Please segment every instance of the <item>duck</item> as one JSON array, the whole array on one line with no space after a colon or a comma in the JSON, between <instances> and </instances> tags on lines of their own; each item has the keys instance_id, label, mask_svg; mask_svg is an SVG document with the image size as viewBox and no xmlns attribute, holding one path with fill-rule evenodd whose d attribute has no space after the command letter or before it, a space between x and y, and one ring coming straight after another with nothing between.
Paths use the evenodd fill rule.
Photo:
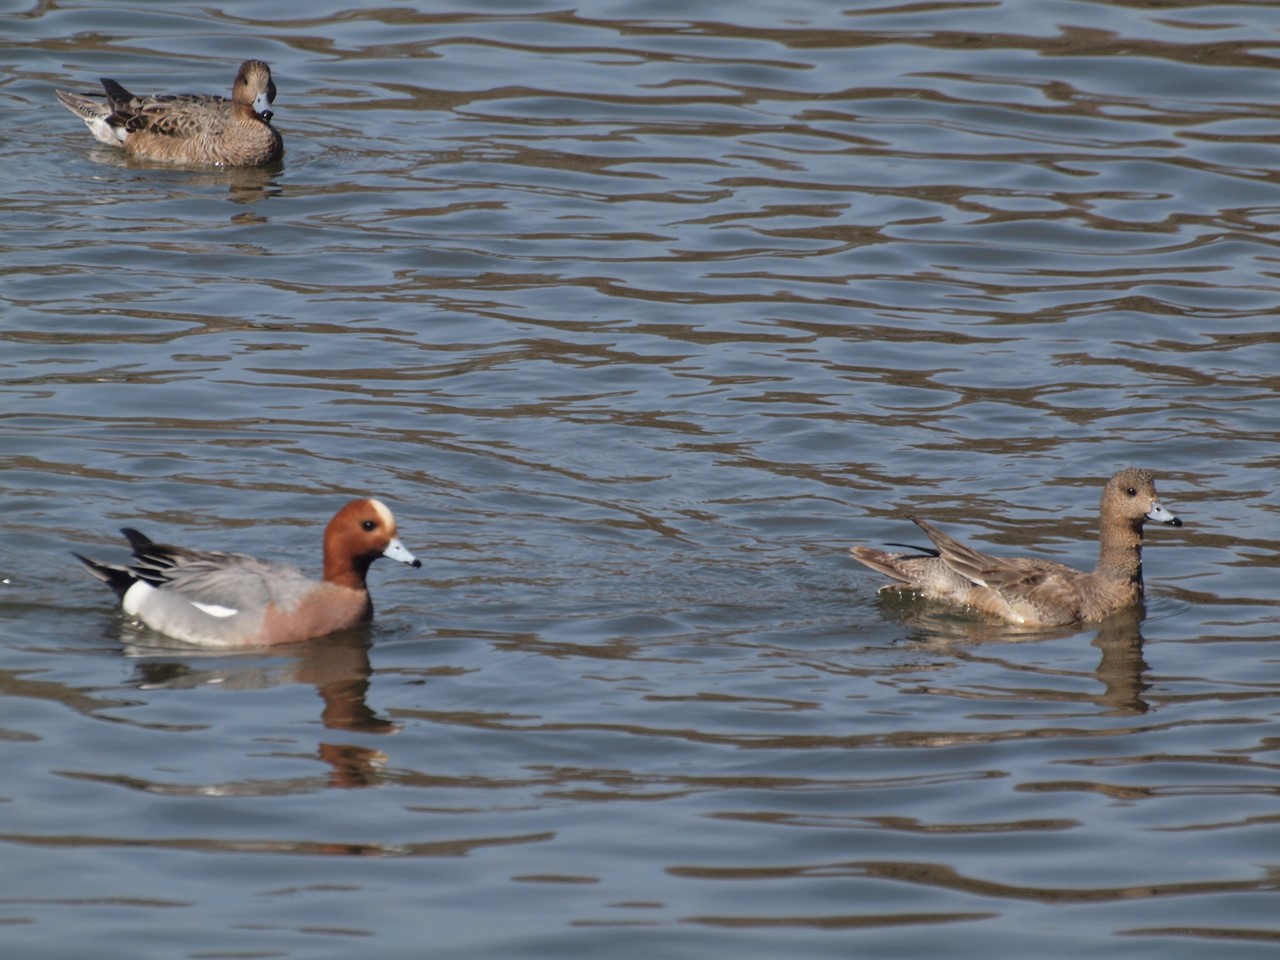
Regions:
<instances>
[{"instance_id":1,"label":"duck","mask_svg":"<svg viewBox=\"0 0 1280 960\"><path fill-rule=\"evenodd\" d=\"M121 529L132 550L134 562L125 566L107 564L72 552L87 570L115 592L126 614L168 638L209 648L259 647L301 642L356 627L371 620L374 609L366 583L368 568L383 556L419 569L422 563L400 542L393 513L378 499L364 498L350 501L337 511L325 528L323 540L323 581L311 580L296 567L236 553L206 551L156 543L134 528Z\"/></svg>"},{"instance_id":2,"label":"duck","mask_svg":"<svg viewBox=\"0 0 1280 960\"><path fill-rule=\"evenodd\" d=\"M853 558L894 580L879 591L911 591L928 598L966 608L1019 627L1053 627L1100 620L1140 604L1143 599L1142 550L1144 526L1148 521L1180 528L1182 521L1161 504L1151 471L1132 466L1112 475L1101 494L1099 531L1100 547L1096 566L1090 573L1043 558L991 556L959 541L919 517L908 516L927 535L933 548L916 547L917 554L891 553L861 545L850 548Z\"/></svg>"},{"instance_id":3,"label":"duck","mask_svg":"<svg viewBox=\"0 0 1280 960\"><path fill-rule=\"evenodd\" d=\"M243 61L233 83L231 100L215 95L195 94L136 96L112 79L100 79L105 92L105 104L100 94L82 94L56 89L57 100L82 119L97 140L143 160L203 166L244 167L274 163L284 152L282 136L271 124L276 89L268 64L260 60Z\"/></svg>"}]
</instances>

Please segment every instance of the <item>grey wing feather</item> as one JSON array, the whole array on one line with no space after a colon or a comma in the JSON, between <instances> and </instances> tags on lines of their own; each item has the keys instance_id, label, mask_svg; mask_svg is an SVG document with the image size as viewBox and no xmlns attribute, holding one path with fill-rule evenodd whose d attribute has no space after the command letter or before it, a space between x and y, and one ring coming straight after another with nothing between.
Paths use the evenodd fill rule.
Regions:
<instances>
[{"instance_id":1,"label":"grey wing feather","mask_svg":"<svg viewBox=\"0 0 1280 960\"><path fill-rule=\"evenodd\" d=\"M922 519L911 517L913 521L926 533L938 548L940 556L952 570L974 583L1002 590L1030 591L1053 574L1077 575L1077 571L1048 559L1013 557L998 557L983 553L949 536Z\"/></svg>"},{"instance_id":2,"label":"grey wing feather","mask_svg":"<svg viewBox=\"0 0 1280 960\"><path fill-rule=\"evenodd\" d=\"M161 586L194 602L245 609L260 609L271 603L287 607L312 584L299 569L290 565L260 560L244 554L197 550L156 543L135 530L127 528L122 531L129 540L135 559L131 568L138 576L157 586Z\"/></svg>"}]
</instances>

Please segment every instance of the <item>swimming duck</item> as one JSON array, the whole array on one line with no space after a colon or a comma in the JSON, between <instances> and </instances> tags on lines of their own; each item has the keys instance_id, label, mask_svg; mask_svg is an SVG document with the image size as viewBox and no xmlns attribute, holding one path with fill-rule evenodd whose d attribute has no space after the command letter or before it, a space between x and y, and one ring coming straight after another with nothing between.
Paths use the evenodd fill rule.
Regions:
<instances>
[{"instance_id":1,"label":"swimming duck","mask_svg":"<svg viewBox=\"0 0 1280 960\"><path fill-rule=\"evenodd\" d=\"M270 124L276 90L268 64L260 60L248 60L241 64L235 79L230 100L214 95L170 95L136 96L115 81L104 78L105 104L100 95L55 91L58 100L83 120L98 141L125 150L129 155L148 160L183 164L240 167L273 163L283 155L283 141L278 131Z\"/></svg>"},{"instance_id":2,"label":"swimming duck","mask_svg":"<svg viewBox=\"0 0 1280 960\"><path fill-rule=\"evenodd\" d=\"M297 642L352 628L371 619L374 610L365 580L370 563L383 556L418 568L422 564L401 544L392 512L377 499L356 499L343 506L328 523L323 536L324 580L315 582L291 565L260 560L243 554L203 551L156 543L130 527L122 530L131 546L135 562L127 566L110 565L75 554L91 574L111 587L120 599L125 612L160 633L185 642L219 648L266 646Z\"/></svg>"},{"instance_id":3,"label":"swimming duck","mask_svg":"<svg viewBox=\"0 0 1280 960\"><path fill-rule=\"evenodd\" d=\"M961 605L1016 625L1038 627L1099 620L1141 602L1143 595L1142 558L1143 526L1148 521L1179 527L1183 522L1160 504L1151 472L1132 466L1113 475L1104 487L1100 507L1100 552L1094 571L1086 572L1043 558L1002 558L984 553L954 539L918 517L910 517L930 538L934 549L920 548L921 554L890 553L867 547L853 547L850 552L858 561L898 581L880 588L884 591L916 591L925 597Z\"/></svg>"}]
</instances>

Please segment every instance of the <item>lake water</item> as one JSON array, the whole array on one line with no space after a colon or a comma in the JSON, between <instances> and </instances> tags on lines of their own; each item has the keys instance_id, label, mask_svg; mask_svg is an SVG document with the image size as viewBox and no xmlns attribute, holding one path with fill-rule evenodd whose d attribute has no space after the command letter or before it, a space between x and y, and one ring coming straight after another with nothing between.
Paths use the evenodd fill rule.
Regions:
<instances>
[{"instance_id":1,"label":"lake water","mask_svg":"<svg viewBox=\"0 0 1280 960\"><path fill-rule=\"evenodd\" d=\"M1205 957L1275 956L1280 939L1280 541L1280 4L1011 1L914 3L741 0L332 4L249 3L79 3L3 2L6 171L0 190L0 757L0 945L10 958L492 958ZM170 645L129 623L69 552L122 560L126 524L165 540L290 560L318 573L321 525L353 495L383 497L424 570L379 563L370 578L379 618L363 633L263 653L211 654ZM876 597L880 579L847 556L850 544L917 541L912 512L986 548L1091 565L1101 482L1131 462L1150 468L1183 528L1148 531L1146 611L1090 627L1023 637L948 611ZM287 154L278 169L207 173L133 163L103 147L52 96L111 76L137 92L227 91L241 59L270 62Z\"/></svg>"}]
</instances>

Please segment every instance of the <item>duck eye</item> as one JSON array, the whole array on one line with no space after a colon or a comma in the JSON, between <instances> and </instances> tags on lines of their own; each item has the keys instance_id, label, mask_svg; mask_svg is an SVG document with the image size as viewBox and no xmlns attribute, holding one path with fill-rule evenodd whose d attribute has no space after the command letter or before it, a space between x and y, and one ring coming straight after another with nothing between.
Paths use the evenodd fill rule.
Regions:
<instances>
[{"instance_id":1,"label":"duck eye","mask_svg":"<svg viewBox=\"0 0 1280 960\"><path fill-rule=\"evenodd\" d=\"M1137 496L1137 492L1135 488L1131 487L1126 489L1126 495L1132 498Z\"/></svg>"},{"instance_id":2,"label":"duck eye","mask_svg":"<svg viewBox=\"0 0 1280 960\"><path fill-rule=\"evenodd\" d=\"M363 530L370 532L376 529L377 523L372 520L364 520L361 524Z\"/></svg>"}]
</instances>

